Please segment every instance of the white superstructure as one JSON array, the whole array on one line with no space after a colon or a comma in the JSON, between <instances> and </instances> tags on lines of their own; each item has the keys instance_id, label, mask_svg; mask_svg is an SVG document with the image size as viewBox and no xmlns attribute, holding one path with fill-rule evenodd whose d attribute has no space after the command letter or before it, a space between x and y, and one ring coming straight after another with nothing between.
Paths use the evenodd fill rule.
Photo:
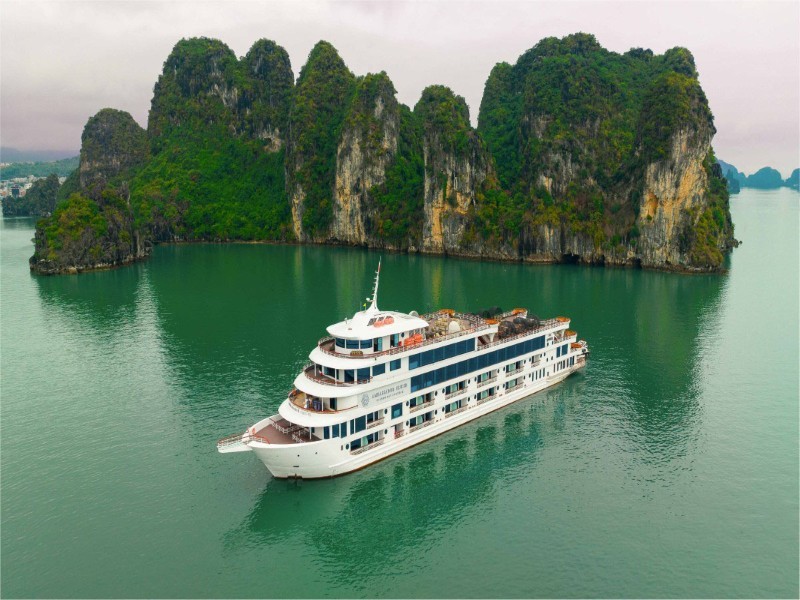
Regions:
<instances>
[{"instance_id":1,"label":"white superstructure","mask_svg":"<svg viewBox=\"0 0 800 600\"><path fill-rule=\"evenodd\" d=\"M381 310L376 306L380 266L369 308L327 328L330 337L323 338L309 355L311 362L303 368L286 400L280 405L278 415L267 417L240 433L222 439L217 444L219 453L253 451L275 477L317 478L330 477L354 471L553 385L585 365L589 347L569 329L570 319L563 317L542 321L529 317L526 309L518 309L489 318L446 310L422 316Z\"/></svg>"}]
</instances>

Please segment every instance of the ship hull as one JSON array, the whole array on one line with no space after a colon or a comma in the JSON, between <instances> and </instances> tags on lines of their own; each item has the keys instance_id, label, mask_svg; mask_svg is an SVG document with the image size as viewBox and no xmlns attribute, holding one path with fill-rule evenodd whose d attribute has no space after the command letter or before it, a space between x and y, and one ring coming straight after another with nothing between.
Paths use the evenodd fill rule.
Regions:
<instances>
[{"instance_id":1,"label":"ship hull","mask_svg":"<svg viewBox=\"0 0 800 600\"><path fill-rule=\"evenodd\" d=\"M553 386L584 367L586 360L580 359L571 367L538 381L528 381L511 390L500 391L492 398L480 401L472 399L472 388L460 397L471 398L469 402L455 413L443 414L440 410L434 419L418 429L404 432L401 437L394 437L390 427L383 429L387 438L379 445L352 452L341 439L320 440L299 444L276 445L252 441L247 444L249 450L254 452L275 478L319 479L335 477L361 469L474 420L484 415L514 403Z\"/></svg>"}]
</instances>

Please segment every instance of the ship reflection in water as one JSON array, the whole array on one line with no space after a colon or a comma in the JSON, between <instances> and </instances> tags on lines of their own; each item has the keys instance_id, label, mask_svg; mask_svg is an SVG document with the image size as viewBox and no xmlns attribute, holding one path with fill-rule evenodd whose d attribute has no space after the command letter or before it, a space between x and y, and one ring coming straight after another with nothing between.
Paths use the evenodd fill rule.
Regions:
<instances>
[{"instance_id":1,"label":"ship reflection in water","mask_svg":"<svg viewBox=\"0 0 800 600\"><path fill-rule=\"evenodd\" d=\"M585 381L579 377L509 406L449 433L348 477L308 482L270 479L251 512L240 526L224 537L226 552L236 553L255 546L279 550L281 545L299 543L315 549L313 560L314 569L327 571L349 582L354 592L368 592L367 578L387 576L400 564L425 555L448 530L492 506L496 500L498 481L505 487L536 475L538 452L561 435L565 419L576 413ZM363 589L358 587L358 581L365 582Z\"/></svg>"}]
</instances>

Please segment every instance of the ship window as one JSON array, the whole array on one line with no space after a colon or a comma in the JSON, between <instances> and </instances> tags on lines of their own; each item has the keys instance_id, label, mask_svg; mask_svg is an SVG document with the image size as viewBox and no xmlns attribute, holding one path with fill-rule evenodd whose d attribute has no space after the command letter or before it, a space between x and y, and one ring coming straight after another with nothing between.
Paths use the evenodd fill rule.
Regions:
<instances>
[{"instance_id":1,"label":"ship window","mask_svg":"<svg viewBox=\"0 0 800 600\"><path fill-rule=\"evenodd\" d=\"M337 438L339 437L339 424L334 424L332 427L332 437Z\"/></svg>"},{"instance_id":2,"label":"ship window","mask_svg":"<svg viewBox=\"0 0 800 600\"><path fill-rule=\"evenodd\" d=\"M402 403L398 403L398 404L393 405L391 411L391 418L393 419L401 416L402 414L402 407L403 407Z\"/></svg>"},{"instance_id":3,"label":"ship window","mask_svg":"<svg viewBox=\"0 0 800 600\"><path fill-rule=\"evenodd\" d=\"M392 334L390 337L390 346L392 347L396 347L399 343L399 335L397 334Z\"/></svg>"},{"instance_id":4,"label":"ship window","mask_svg":"<svg viewBox=\"0 0 800 600\"><path fill-rule=\"evenodd\" d=\"M361 340L360 343L360 348L363 349L368 349L372 348L372 339L369 339L365 340Z\"/></svg>"},{"instance_id":5,"label":"ship window","mask_svg":"<svg viewBox=\"0 0 800 600\"><path fill-rule=\"evenodd\" d=\"M348 430L347 423L346 421L340 425L340 433L341 437L346 437L348 434Z\"/></svg>"},{"instance_id":6,"label":"ship window","mask_svg":"<svg viewBox=\"0 0 800 600\"><path fill-rule=\"evenodd\" d=\"M451 365L446 368L446 372L445 379L447 380L452 379L458 376L457 369L456 365Z\"/></svg>"},{"instance_id":7,"label":"ship window","mask_svg":"<svg viewBox=\"0 0 800 600\"><path fill-rule=\"evenodd\" d=\"M360 448L362 444L362 439L360 438L358 439L354 439L351 443L351 450L354 450Z\"/></svg>"},{"instance_id":8,"label":"ship window","mask_svg":"<svg viewBox=\"0 0 800 600\"><path fill-rule=\"evenodd\" d=\"M390 370L394 371L400 369L401 365L401 359L397 359L390 362Z\"/></svg>"},{"instance_id":9,"label":"ship window","mask_svg":"<svg viewBox=\"0 0 800 600\"><path fill-rule=\"evenodd\" d=\"M385 363L381 363L376 365L372 367L372 374L373 376L380 375L384 374L386 369L386 365Z\"/></svg>"},{"instance_id":10,"label":"ship window","mask_svg":"<svg viewBox=\"0 0 800 600\"><path fill-rule=\"evenodd\" d=\"M409 369L417 369L420 365L420 354L416 354L409 357ZM392 361L392 370L396 369L395 368L395 362L399 363L399 359L398 361ZM398 367L399 369L399 364Z\"/></svg>"},{"instance_id":11,"label":"ship window","mask_svg":"<svg viewBox=\"0 0 800 600\"><path fill-rule=\"evenodd\" d=\"M451 358L455 356L456 356L457 344L449 344L444 348L445 352L445 358Z\"/></svg>"},{"instance_id":12,"label":"ship window","mask_svg":"<svg viewBox=\"0 0 800 600\"><path fill-rule=\"evenodd\" d=\"M434 384L434 374L433 372L429 372L425 374L425 387L428 387Z\"/></svg>"},{"instance_id":13,"label":"ship window","mask_svg":"<svg viewBox=\"0 0 800 600\"><path fill-rule=\"evenodd\" d=\"M333 377L335 378L335 369L325 366L324 368L323 366L323 371L326 376Z\"/></svg>"},{"instance_id":14,"label":"ship window","mask_svg":"<svg viewBox=\"0 0 800 600\"><path fill-rule=\"evenodd\" d=\"M440 362L438 361L444 360L445 356L444 355L444 347L440 347L435 349L435 362Z\"/></svg>"},{"instance_id":15,"label":"ship window","mask_svg":"<svg viewBox=\"0 0 800 600\"><path fill-rule=\"evenodd\" d=\"M323 429L324 433L324 439L329 439L330 437L330 428L327 426L326 425Z\"/></svg>"},{"instance_id":16,"label":"ship window","mask_svg":"<svg viewBox=\"0 0 800 600\"><path fill-rule=\"evenodd\" d=\"M331 411L332 410L337 410L337 399L335 398L330 398L329 403Z\"/></svg>"},{"instance_id":17,"label":"ship window","mask_svg":"<svg viewBox=\"0 0 800 600\"><path fill-rule=\"evenodd\" d=\"M378 352L382 351L382 344L383 338L379 337L373 340L373 351Z\"/></svg>"},{"instance_id":18,"label":"ship window","mask_svg":"<svg viewBox=\"0 0 800 600\"><path fill-rule=\"evenodd\" d=\"M370 371L369 367L365 368L362 368L357 370L357 379L360 381L364 380L368 380L370 377Z\"/></svg>"},{"instance_id":19,"label":"ship window","mask_svg":"<svg viewBox=\"0 0 800 600\"><path fill-rule=\"evenodd\" d=\"M346 340L346 348L349 349L359 349L359 340Z\"/></svg>"},{"instance_id":20,"label":"ship window","mask_svg":"<svg viewBox=\"0 0 800 600\"><path fill-rule=\"evenodd\" d=\"M366 416L362 416L354 419L354 424L353 433L363 431L366 427Z\"/></svg>"},{"instance_id":21,"label":"ship window","mask_svg":"<svg viewBox=\"0 0 800 600\"><path fill-rule=\"evenodd\" d=\"M338 347L344 348L345 346L345 340L341 338L335 338L335 345Z\"/></svg>"}]
</instances>

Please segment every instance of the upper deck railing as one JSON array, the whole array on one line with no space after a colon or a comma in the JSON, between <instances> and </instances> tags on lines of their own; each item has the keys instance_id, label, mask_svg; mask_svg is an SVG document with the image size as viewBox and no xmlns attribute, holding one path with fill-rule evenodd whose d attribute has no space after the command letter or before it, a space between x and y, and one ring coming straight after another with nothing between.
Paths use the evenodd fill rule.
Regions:
<instances>
[{"instance_id":1,"label":"upper deck railing","mask_svg":"<svg viewBox=\"0 0 800 600\"><path fill-rule=\"evenodd\" d=\"M476 327L458 332L428 339L418 344L405 347L401 346L384 351L368 355L366 357L375 357L392 355L430 345L487 329L494 326L485 322L481 317L459 313L452 315L460 319L468 317L475 322L481 322ZM540 321L540 325L522 332L486 343L477 347L476 351L499 345L549 329L558 324L562 324L566 327L569 322L556 318ZM328 375L324 375L316 371L315 365L312 361L304 366L303 371L310 379L320 383L340 387L346 387L369 383L371 378L346 382L337 381ZM348 358L364 358L364 356L352 356L345 354L340 354L325 348L321 344L334 342L334 338L329 337L320 339L320 349L327 354L334 356ZM498 316L497 321L514 315L513 310ZM426 314L423 318L430 316Z\"/></svg>"},{"instance_id":2,"label":"upper deck railing","mask_svg":"<svg viewBox=\"0 0 800 600\"><path fill-rule=\"evenodd\" d=\"M335 341L333 337L328 336L319 340L318 345L321 351L332 356L357 359L387 356L413 350L433 344L454 339L459 337L488 329L493 326L477 315L465 313L454 313L450 316L457 319L466 320L474 325L470 328L436 337L431 337L419 343L406 346L399 346L382 351L364 355L360 354L354 355L336 352L332 347ZM448 313L438 312L420 316L424 320L429 321ZM512 313L504 314L504 316L508 316Z\"/></svg>"}]
</instances>

